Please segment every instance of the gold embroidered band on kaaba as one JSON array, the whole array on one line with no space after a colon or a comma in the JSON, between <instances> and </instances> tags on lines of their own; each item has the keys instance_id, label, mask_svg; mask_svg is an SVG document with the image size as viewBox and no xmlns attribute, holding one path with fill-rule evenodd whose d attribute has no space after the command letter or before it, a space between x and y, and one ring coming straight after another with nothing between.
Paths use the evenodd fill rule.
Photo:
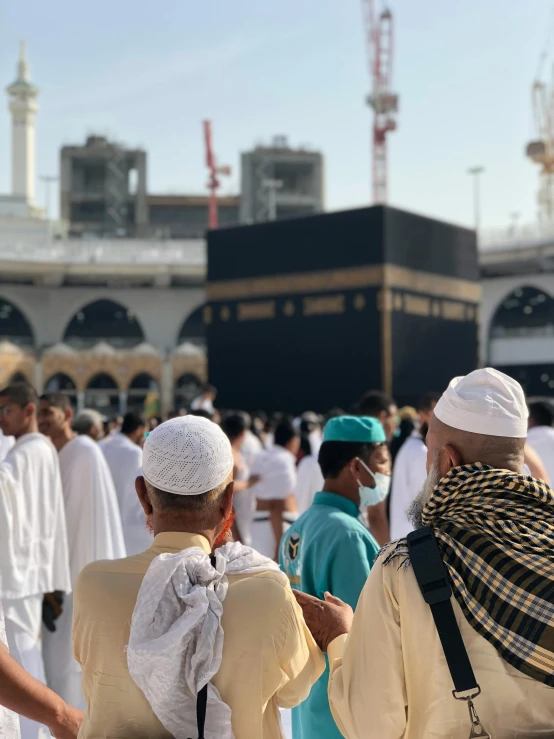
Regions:
<instances>
[{"instance_id":1,"label":"gold embroidered band on kaaba","mask_svg":"<svg viewBox=\"0 0 554 739\"><path fill-rule=\"evenodd\" d=\"M221 301L296 294L378 287L408 290L430 296L476 303L480 302L481 292L479 283L410 269L388 264L380 265L362 266L305 273L285 274L234 280L208 282L206 289L208 301Z\"/></svg>"}]
</instances>

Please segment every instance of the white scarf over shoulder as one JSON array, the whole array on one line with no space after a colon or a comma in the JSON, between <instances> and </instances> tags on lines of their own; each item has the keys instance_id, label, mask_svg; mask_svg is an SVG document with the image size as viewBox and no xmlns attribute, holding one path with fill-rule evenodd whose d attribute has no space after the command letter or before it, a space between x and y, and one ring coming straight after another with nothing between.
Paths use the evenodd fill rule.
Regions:
<instances>
[{"instance_id":1,"label":"white scarf over shoulder","mask_svg":"<svg viewBox=\"0 0 554 739\"><path fill-rule=\"evenodd\" d=\"M218 671L221 661L224 637L221 620L228 584L227 575L244 575L279 569L274 562L240 543L230 543L216 550L216 568L212 567L209 556L199 547L192 547L176 554L164 553L152 561L142 583L132 618L127 657L130 674L147 699L156 715L168 732L178 739L197 736L196 699L199 690L208 682L208 697L205 734L206 739L233 739L230 708L222 700L217 690L209 681Z\"/></svg>"}]
</instances>

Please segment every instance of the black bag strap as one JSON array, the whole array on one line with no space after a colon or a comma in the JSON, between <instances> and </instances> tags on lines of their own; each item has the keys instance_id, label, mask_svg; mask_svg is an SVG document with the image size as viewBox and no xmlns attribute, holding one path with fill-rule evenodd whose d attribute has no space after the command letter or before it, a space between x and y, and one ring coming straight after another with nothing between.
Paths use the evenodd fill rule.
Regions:
<instances>
[{"instance_id":1,"label":"black bag strap","mask_svg":"<svg viewBox=\"0 0 554 739\"><path fill-rule=\"evenodd\" d=\"M408 534L407 541L411 564L424 599L430 607L455 688L454 697L463 697L458 694L471 692L475 698L480 692L455 616L451 601L452 589L433 530L429 527L424 527Z\"/></svg>"},{"instance_id":2,"label":"black bag strap","mask_svg":"<svg viewBox=\"0 0 554 739\"><path fill-rule=\"evenodd\" d=\"M198 739L204 739L204 734L206 715L208 691L208 684L204 685L198 693L197 699L196 710L197 717Z\"/></svg>"},{"instance_id":3,"label":"black bag strap","mask_svg":"<svg viewBox=\"0 0 554 739\"><path fill-rule=\"evenodd\" d=\"M198 739L205 739L204 734L206 717L208 693L208 682L200 690L197 696L196 711L197 719ZM212 567L216 568L216 558L213 552L210 556L210 560Z\"/></svg>"}]
</instances>

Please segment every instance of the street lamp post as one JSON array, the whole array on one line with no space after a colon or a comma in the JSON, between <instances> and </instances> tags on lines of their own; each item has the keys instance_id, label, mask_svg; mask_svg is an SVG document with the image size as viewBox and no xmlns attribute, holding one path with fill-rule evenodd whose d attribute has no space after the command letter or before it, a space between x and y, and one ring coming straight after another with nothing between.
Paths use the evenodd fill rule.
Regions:
<instances>
[{"instance_id":1,"label":"street lamp post","mask_svg":"<svg viewBox=\"0 0 554 739\"><path fill-rule=\"evenodd\" d=\"M45 206L47 220L50 221L50 185L58 181L59 178L56 176L40 176L40 180L45 183Z\"/></svg>"},{"instance_id":2,"label":"street lamp post","mask_svg":"<svg viewBox=\"0 0 554 739\"><path fill-rule=\"evenodd\" d=\"M480 175L486 170L481 166L476 166L468 169L468 174L472 175L473 181L474 211L474 219L477 242L479 242L479 236L481 225L480 181Z\"/></svg>"}]
</instances>

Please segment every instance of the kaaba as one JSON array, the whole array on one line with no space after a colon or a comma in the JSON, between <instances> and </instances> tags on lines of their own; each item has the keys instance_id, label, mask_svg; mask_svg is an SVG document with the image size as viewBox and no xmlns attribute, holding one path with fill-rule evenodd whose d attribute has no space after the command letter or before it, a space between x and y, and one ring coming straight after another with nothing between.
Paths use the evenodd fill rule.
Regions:
<instances>
[{"instance_id":1,"label":"kaaba","mask_svg":"<svg viewBox=\"0 0 554 739\"><path fill-rule=\"evenodd\" d=\"M350 409L366 389L382 389L400 404L413 404L420 395L429 391L442 391L452 377L475 370L478 360L478 311L480 292L475 231L385 206L373 207L209 231L207 301L204 311L210 381L219 389L218 406L226 408L297 413L307 409L323 412L334 406Z\"/></svg>"}]
</instances>

